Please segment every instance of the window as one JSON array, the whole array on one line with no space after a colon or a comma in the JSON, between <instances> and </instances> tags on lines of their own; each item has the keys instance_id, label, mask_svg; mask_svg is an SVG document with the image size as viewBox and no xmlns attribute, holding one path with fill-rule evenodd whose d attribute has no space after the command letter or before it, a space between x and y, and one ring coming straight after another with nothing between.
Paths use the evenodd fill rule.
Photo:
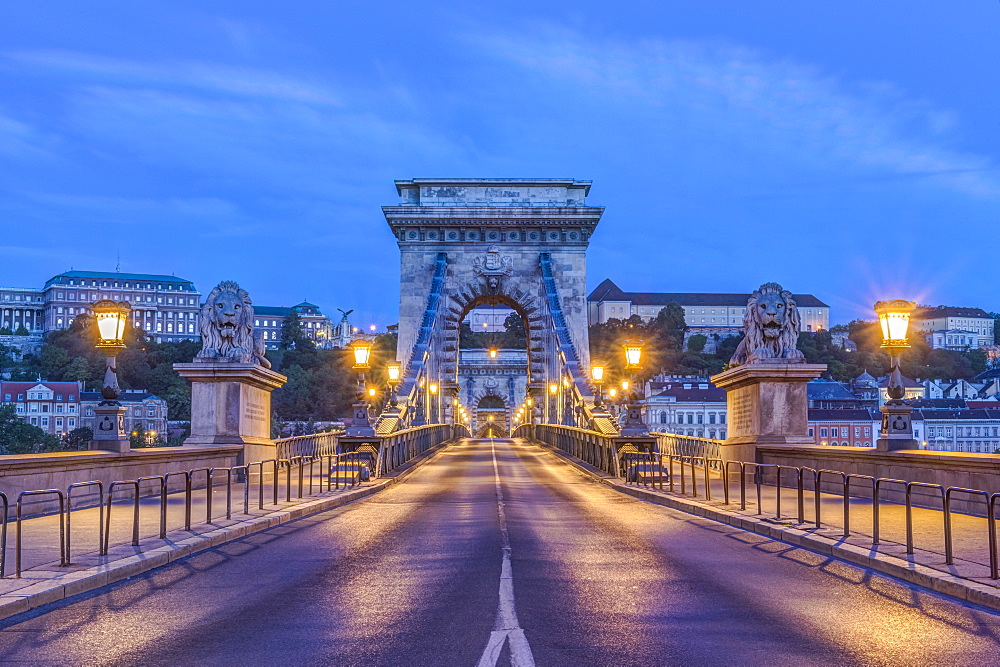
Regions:
<instances>
[{"instance_id":1,"label":"window","mask_svg":"<svg viewBox=\"0 0 1000 667\"><path fill-rule=\"evenodd\" d=\"M73 428L75 427L75 422L76 422L75 418L69 418L68 421L68 427L72 429Z\"/></svg>"},{"instance_id":2,"label":"window","mask_svg":"<svg viewBox=\"0 0 1000 667\"><path fill-rule=\"evenodd\" d=\"M821 437L826 438L828 435L828 429L824 427L820 428L820 433Z\"/></svg>"},{"instance_id":3,"label":"window","mask_svg":"<svg viewBox=\"0 0 1000 667\"><path fill-rule=\"evenodd\" d=\"M854 433L855 437L859 437L861 434L861 427L855 425L854 429Z\"/></svg>"},{"instance_id":4,"label":"window","mask_svg":"<svg viewBox=\"0 0 1000 667\"><path fill-rule=\"evenodd\" d=\"M659 413L659 420L661 424L666 424L667 422L667 414L664 410ZM149 415L152 416L152 414Z\"/></svg>"},{"instance_id":5,"label":"window","mask_svg":"<svg viewBox=\"0 0 1000 667\"><path fill-rule=\"evenodd\" d=\"M871 436L871 428L869 427L865 427L864 430L864 436L867 438Z\"/></svg>"},{"instance_id":6,"label":"window","mask_svg":"<svg viewBox=\"0 0 1000 667\"><path fill-rule=\"evenodd\" d=\"M845 426L840 428L840 437L845 438L849 437L849 428Z\"/></svg>"},{"instance_id":7,"label":"window","mask_svg":"<svg viewBox=\"0 0 1000 667\"><path fill-rule=\"evenodd\" d=\"M709 424L715 424L716 422L716 414L714 413L709 413Z\"/></svg>"},{"instance_id":8,"label":"window","mask_svg":"<svg viewBox=\"0 0 1000 667\"><path fill-rule=\"evenodd\" d=\"M699 413L697 415L697 422L698 424L702 424L703 422L703 414Z\"/></svg>"},{"instance_id":9,"label":"window","mask_svg":"<svg viewBox=\"0 0 1000 667\"><path fill-rule=\"evenodd\" d=\"M808 434L810 437L814 437L814 428L810 427L808 430Z\"/></svg>"}]
</instances>

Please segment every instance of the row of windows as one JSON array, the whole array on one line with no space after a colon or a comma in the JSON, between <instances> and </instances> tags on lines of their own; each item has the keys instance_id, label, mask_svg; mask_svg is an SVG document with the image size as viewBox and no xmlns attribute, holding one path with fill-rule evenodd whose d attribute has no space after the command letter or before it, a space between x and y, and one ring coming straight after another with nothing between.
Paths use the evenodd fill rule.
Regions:
<instances>
[{"instance_id":1,"label":"row of windows","mask_svg":"<svg viewBox=\"0 0 1000 667\"><path fill-rule=\"evenodd\" d=\"M954 427L956 437L972 437L989 436L996 437L1000 436L1000 427L996 426L989 427L975 426L976 427L969 426L965 427ZM926 432L928 437L952 436L952 426L926 426Z\"/></svg>"},{"instance_id":2,"label":"row of windows","mask_svg":"<svg viewBox=\"0 0 1000 667\"><path fill-rule=\"evenodd\" d=\"M52 400L52 394L47 392L28 392L28 400ZM12 401L12 393L4 393L4 399L7 403ZM25 393L17 393L17 401L25 401ZM59 402L63 401L63 394L55 394L55 401ZM68 394L68 402L75 402L75 394Z\"/></svg>"},{"instance_id":3,"label":"row of windows","mask_svg":"<svg viewBox=\"0 0 1000 667\"><path fill-rule=\"evenodd\" d=\"M31 417L30 423L37 426L39 425L44 427L49 426L50 421L50 417ZM72 417L65 419L65 426L70 429L76 428L76 419ZM64 418L54 418L54 426L61 429L64 425Z\"/></svg>"},{"instance_id":4,"label":"row of windows","mask_svg":"<svg viewBox=\"0 0 1000 667\"><path fill-rule=\"evenodd\" d=\"M820 427L819 429L821 438L831 437L836 438L839 430L839 437L846 438L850 436L850 427L844 426L839 427ZM869 427L854 426L854 437L860 437L864 432L864 437L871 438L872 428ZM814 428L810 426L808 433L810 437L814 437Z\"/></svg>"},{"instance_id":5,"label":"row of windows","mask_svg":"<svg viewBox=\"0 0 1000 667\"><path fill-rule=\"evenodd\" d=\"M145 296L131 294L124 295L124 299L132 303L154 303L154 298L150 295ZM89 294L89 300L95 302L101 299L112 299L118 301L123 300L123 295L119 294L95 293ZM178 306L198 306L198 299L177 297L176 301ZM174 297L166 297L166 303L173 306L175 301ZM77 294L72 292L68 294L68 300L77 300ZM78 298L82 301L88 300L88 294L83 292ZM155 300L156 304L164 304L164 297L158 296ZM63 292L57 294L57 299L63 299ZM60 308L56 312L62 312Z\"/></svg>"},{"instance_id":6,"label":"row of windows","mask_svg":"<svg viewBox=\"0 0 1000 667\"><path fill-rule=\"evenodd\" d=\"M688 413L677 413L676 418L678 420L674 423L683 424L685 423L690 424L704 424L705 413L699 413L690 412ZM721 412L717 413L713 412L708 412L707 416L709 424L726 424L726 412ZM668 413L665 411L659 411L659 423L664 424L668 423Z\"/></svg>"},{"instance_id":7,"label":"row of windows","mask_svg":"<svg viewBox=\"0 0 1000 667\"><path fill-rule=\"evenodd\" d=\"M823 441L821 444L825 445L834 446L842 446L846 447L851 446L851 442L849 441L840 442L836 441L830 442ZM870 447L872 446L870 442L855 441L853 446L858 447Z\"/></svg>"},{"instance_id":8,"label":"row of windows","mask_svg":"<svg viewBox=\"0 0 1000 667\"><path fill-rule=\"evenodd\" d=\"M154 283L145 283L145 288L142 283L136 282L134 283L113 281L112 288L135 289L155 289L159 290L164 289L164 285L160 283L156 283L154 288ZM69 279L69 285L73 285L86 286L88 281L84 280ZM165 289L183 291L185 286L168 283ZM90 286L97 287L99 282L96 280L90 280ZM109 287L108 281L101 281L101 287ZM60 299L63 293L59 293Z\"/></svg>"},{"instance_id":9,"label":"row of windows","mask_svg":"<svg viewBox=\"0 0 1000 667\"><path fill-rule=\"evenodd\" d=\"M688 429L686 430L680 430L675 433L678 435L685 435L693 437L697 437L722 440L726 439L726 431L724 430L717 431L713 429L708 430L706 435L706 430L702 429L695 430L693 429Z\"/></svg>"}]
</instances>

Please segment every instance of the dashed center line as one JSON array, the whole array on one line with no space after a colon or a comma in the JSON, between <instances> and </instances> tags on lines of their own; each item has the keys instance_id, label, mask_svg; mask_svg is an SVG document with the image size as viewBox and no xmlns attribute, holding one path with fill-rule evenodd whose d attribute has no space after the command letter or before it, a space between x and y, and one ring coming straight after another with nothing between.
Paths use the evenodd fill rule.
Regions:
<instances>
[{"instance_id":1,"label":"dashed center line","mask_svg":"<svg viewBox=\"0 0 1000 667\"><path fill-rule=\"evenodd\" d=\"M511 550L505 515L504 502L495 450L495 443L491 437L491 452L494 471L500 531L502 540L502 563L499 587L499 600L496 620L487 645L478 663L478 667L495 667L506 641L510 646L511 663L515 667L534 667L535 662L523 629L520 628L515 609L515 602L510 554Z\"/></svg>"}]
</instances>

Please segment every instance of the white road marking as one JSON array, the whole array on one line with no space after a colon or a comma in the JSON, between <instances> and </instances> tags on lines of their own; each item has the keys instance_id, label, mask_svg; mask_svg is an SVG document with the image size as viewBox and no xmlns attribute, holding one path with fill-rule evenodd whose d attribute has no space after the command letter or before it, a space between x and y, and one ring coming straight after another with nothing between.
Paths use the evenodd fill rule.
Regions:
<instances>
[{"instance_id":1,"label":"white road marking","mask_svg":"<svg viewBox=\"0 0 1000 667\"><path fill-rule=\"evenodd\" d=\"M499 586L499 600L496 620L487 645L478 663L478 667L495 667L503 648L505 642L509 642L511 654L511 662L514 667L534 667L535 664L531 650L523 630L519 626L516 614L512 572L510 558L511 550L505 515L504 503L495 451L495 444L491 437L491 451L495 477L495 484L498 506L499 523L502 540L502 562Z\"/></svg>"}]
</instances>

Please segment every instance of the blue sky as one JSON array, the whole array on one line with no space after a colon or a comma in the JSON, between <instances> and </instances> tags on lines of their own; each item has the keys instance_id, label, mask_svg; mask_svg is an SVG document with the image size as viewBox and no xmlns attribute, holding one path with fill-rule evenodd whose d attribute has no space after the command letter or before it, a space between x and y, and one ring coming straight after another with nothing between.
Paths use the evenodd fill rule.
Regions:
<instances>
[{"instance_id":1,"label":"blue sky","mask_svg":"<svg viewBox=\"0 0 1000 667\"><path fill-rule=\"evenodd\" d=\"M396 322L399 254L378 207L396 202L392 179L416 177L570 177L595 181L589 202L608 207L589 252L589 284L609 278L632 291L748 291L771 279L831 303L835 322L868 315L875 299L899 297L1000 310L995 239L1000 225L1000 2L713 1L506 3L47 2L36 0L5 8L0 38L0 285L32 286L67 268L113 270L120 252L122 271L175 274L192 279L204 292L221 279L239 280L259 304L290 305L308 297L329 313L355 307L359 324Z\"/></svg>"}]
</instances>

